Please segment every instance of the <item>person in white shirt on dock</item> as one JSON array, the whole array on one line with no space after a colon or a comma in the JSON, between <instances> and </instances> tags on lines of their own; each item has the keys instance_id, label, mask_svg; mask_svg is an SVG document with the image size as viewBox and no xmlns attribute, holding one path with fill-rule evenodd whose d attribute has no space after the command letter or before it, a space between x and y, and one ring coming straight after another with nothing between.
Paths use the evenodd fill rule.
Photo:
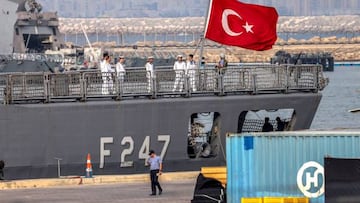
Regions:
<instances>
[{"instance_id":1,"label":"person in white shirt on dock","mask_svg":"<svg viewBox=\"0 0 360 203\"><path fill-rule=\"evenodd\" d=\"M174 67L173 68L175 72L175 79L174 86L172 91L175 92L178 87L180 92L182 92L183 88L184 76L184 74L186 70L186 64L182 59L182 55L178 55L177 57L177 61L174 63Z\"/></svg>"},{"instance_id":2,"label":"person in white shirt on dock","mask_svg":"<svg viewBox=\"0 0 360 203\"><path fill-rule=\"evenodd\" d=\"M196 64L193 58L193 54L189 54L188 57L187 66L186 70L187 68L187 73L189 77L190 81L190 87L194 93L196 90L196 85L195 80L196 82L195 78L196 74Z\"/></svg>"},{"instance_id":3,"label":"person in white shirt on dock","mask_svg":"<svg viewBox=\"0 0 360 203\"><path fill-rule=\"evenodd\" d=\"M153 61L154 63L154 58L153 56L149 56L147 60L147 63L145 64L145 68L147 72L146 75L148 82L148 91L150 94L151 88L152 80L155 76L154 70L154 66Z\"/></svg>"}]
</instances>

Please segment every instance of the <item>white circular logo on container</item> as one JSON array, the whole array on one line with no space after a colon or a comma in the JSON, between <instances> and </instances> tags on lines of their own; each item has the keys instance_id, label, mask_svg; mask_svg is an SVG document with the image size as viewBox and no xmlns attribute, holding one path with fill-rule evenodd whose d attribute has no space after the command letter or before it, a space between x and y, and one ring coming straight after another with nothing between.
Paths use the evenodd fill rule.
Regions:
<instances>
[{"instance_id":1,"label":"white circular logo on container","mask_svg":"<svg viewBox=\"0 0 360 203\"><path fill-rule=\"evenodd\" d=\"M298 187L303 194L307 197L312 198L316 198L320 196L324 193L325 182L324 173L324 169L322 165L316 162L312 161L303 164L298 171L297 176L297 183Z\"/></svg>"}]
</instances>

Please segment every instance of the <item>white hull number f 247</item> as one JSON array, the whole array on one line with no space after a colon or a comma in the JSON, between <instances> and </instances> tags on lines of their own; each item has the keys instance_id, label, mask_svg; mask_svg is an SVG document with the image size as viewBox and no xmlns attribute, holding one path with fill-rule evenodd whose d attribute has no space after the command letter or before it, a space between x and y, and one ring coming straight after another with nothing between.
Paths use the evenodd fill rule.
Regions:
<instances>
[{"instance_id":1,"label":"white hull number f 247","mask_svg":"<svg viewBox=\"0 0 360 203\"><path fill-rule=\"evenodd\" d=\"M135 146L133 138L130 136L125 136L121 141L121 146L126 147L126 148L122 150L120 157L120 167L132 167L134 162L133 160L127 160L126 157L132 155L134 151ZM105 149L105 144L113 144L115 138L111 137L101 137L100 140L100 161L99 168L104 168L105 158L106 156L110 156L111 155L111 151L109 149ZM142 144L138 153L138 159L144 159L144 164L147 165L146 161L148 157L148 154L150 150L150 136L146 136ZM167 151L170 141L170 135L158 135L157 140L159 142L164 142L163 147L160 155L162 159L165 155Z\"/></svg>"}]
</instances>

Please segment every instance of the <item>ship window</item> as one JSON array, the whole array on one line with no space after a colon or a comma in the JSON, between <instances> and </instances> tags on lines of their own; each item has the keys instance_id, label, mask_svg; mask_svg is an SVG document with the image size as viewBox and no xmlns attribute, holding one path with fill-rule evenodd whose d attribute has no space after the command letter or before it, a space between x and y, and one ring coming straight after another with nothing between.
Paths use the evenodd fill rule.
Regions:
<instances>
[{"instance_id":1,"label":"ship window","mask_svg":"<svg viewBox=\"0 0 360 203\"><path fill-rule=\"evenodd\" d=\"M248 132L262 132L265 121L265 118L269 118L269 122L272 126L274 131L290 131L292 130L296 120L296 114L294 109L278 109L274 110L260 110L244 111L239 115L238 124L238 128L237 133Z\"/></svg>"},{"instance_id":2,"label":"ship window","mask_svg":"<svg viewBox=\"0 0 360 203\"><path fill-rule=\"evenodd\" d=\"M19 35L19 29L17 28L15 29L16 35Z\"/></svg>"},{"instance_id":3,"label":"ship window","mask_svg":"<svg viewBox=\"0 0 360 203\"><path fill-rule=\"evenodd\" d=\"M192 114L189 120L189 124L187 140L188 141L187 152L189 158L194 159L199 159L215 157L218 155L220 146L220 114L216 112L204 112L200 113L196 113Z\"/></svg>"}]
</instances>

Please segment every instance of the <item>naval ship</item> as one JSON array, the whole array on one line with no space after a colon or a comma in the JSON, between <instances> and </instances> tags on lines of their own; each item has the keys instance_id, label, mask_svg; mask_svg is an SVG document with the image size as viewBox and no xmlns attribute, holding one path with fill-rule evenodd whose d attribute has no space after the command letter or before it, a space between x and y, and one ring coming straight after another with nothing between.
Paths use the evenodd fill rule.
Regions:
<instances>
[{"instance_id":1,"label":"naval ship","mask_svg":"<svg viewBox=\"0 0 360 203\"><path fill-rule=\"evenodd\" d=\"M267 116L276 131L278 126L277 117L283 122L284 130L300 130L309 128L317 109L322 96L321 91L327 84L321 65L285 65L228 66L226 70L219 71L213 67L205 66L190 70L173 71L170 67L148 72L143 68L127 69L125 75L118 75L114 73L102 73L96 70L90 71L71 71L60 73L49 71L21 71L11 70L0 74L0 159L5 161L5 180L81 175L85 175L87 153L91 154L93 175L146 173L149 169L145 161L150 150L154 150L163 159L165 172L184 171L197 171L204 166L220 166L226 164L225 145L225 137L228 132L253 132L262 131L264 120ZM4 25L15 27L11 32L3 33L0 40L2 45L9 44L11 36L23 33L27 30L42 31L49 27L32 23L26 24L16 20L26 13L31 16L31 22L42 13L33 11L33 1L27 11L19 9L22 3L29 4L29 1L1 1L1 19ZM21 34L24 38L14 40L26 46L31 34ZM56 27L48 38L58 34ZM53 27L49 20L48 26ZM20 64L23 60L16 59Z\"/></svg>"}]
</instances>

